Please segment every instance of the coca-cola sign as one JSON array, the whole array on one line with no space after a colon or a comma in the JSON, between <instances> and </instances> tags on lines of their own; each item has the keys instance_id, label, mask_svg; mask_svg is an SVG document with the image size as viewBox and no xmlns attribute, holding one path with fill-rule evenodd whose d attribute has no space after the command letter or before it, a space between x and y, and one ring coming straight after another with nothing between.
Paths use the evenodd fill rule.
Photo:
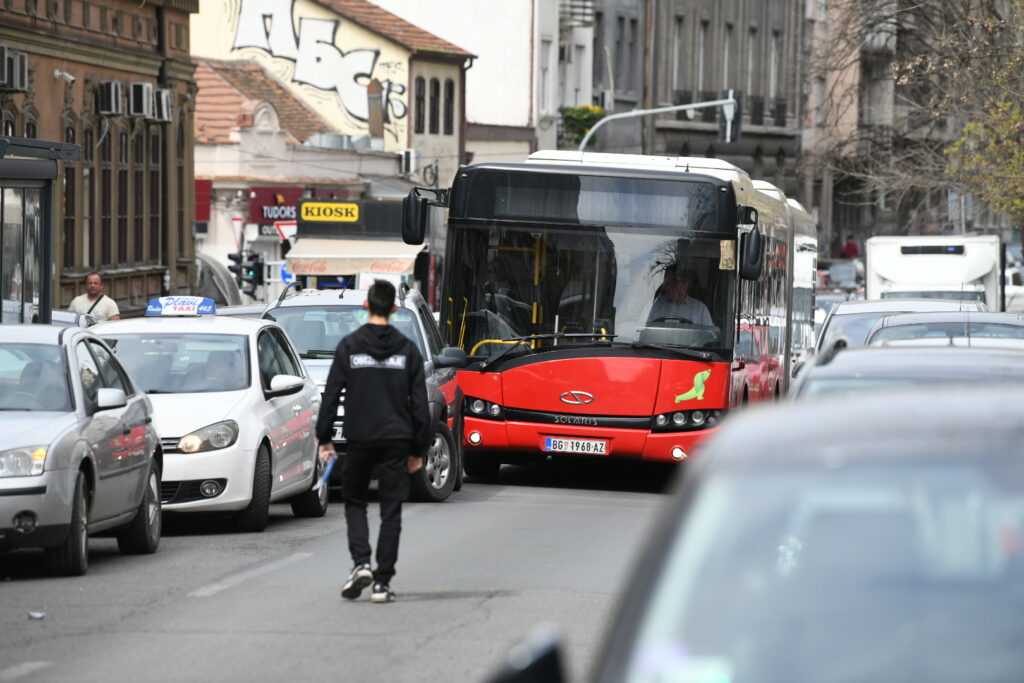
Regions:
<instances>
[{"instance_id":1,"label":"coca-cola sign","mask_svg":"<svg viewBox=\"0 0 1024 683\"><path fill-rule=\"evenodd\" d=\"M295 220L297 216L297 208L298 200L303 196L303 187L250 187L249 215L248 222L262 224L270 224L282 220Z\"/></svg>"}]
</instances>

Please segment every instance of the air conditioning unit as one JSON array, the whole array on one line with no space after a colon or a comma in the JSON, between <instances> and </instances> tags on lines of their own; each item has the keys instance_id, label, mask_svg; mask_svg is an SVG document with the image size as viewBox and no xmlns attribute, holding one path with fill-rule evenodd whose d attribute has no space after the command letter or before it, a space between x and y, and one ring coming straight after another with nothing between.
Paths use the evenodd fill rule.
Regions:
<instances>
[{"instance_id":1,"label":"air conditioning unit","mask_svg":"<svg viewBox=\"0 0 1024 683\"><path fill-rule=\"evenodd\" d=\"M171 107L172 103L171 90L167 89L156 89L153 93L153 118L158 121L163 122L168 122L172 121L172 111Z\"/></svg>"},{"instance_id":2,"label":"air conditioning unit","mask_svg":"<svg viewBox=\"0 0 1024 683\"><path fill-rule=\"evenodd\" d=\"M406 149L401 152L401 166L400 175L410 175L416 172L416 167L417 155L415 150L411 149Z\"/></svg>"},{"instance_id":3,"label":"air conditioning unit","mask_svg":"<svg viewBox=\"0 0 1024 683\"><path fill-rule=\"evenodd\" d=\"M96 92L97 104L97 113L105 115L119 115L123 113L122 84L118 81L104 81L100 83Z\"/></svg>"},{"instance_id":4,"label":"air conditioning unit","mask_svg":"<svg viewBox=\"0 0 1024 683\"><path fill-rule=\"evenodd\" d=\"M28 74L28 57L26 53L8 48L4 48L2 58L3 68L0 74L0 90L13 91L23 91L27 90Z\"/></svg>"},{"instance_id":5,"label":"air conditioning unit","mask_svg":"<svg viewBox=\"0 0 1024 683\"><path fill-rule=\"evenodd\" d=\"M148 119L153 118L154 108L153 88L152 84L143 82L132 82L129 88L129 114L134 117L144 117Z\"/></svg>"}]
</instances>

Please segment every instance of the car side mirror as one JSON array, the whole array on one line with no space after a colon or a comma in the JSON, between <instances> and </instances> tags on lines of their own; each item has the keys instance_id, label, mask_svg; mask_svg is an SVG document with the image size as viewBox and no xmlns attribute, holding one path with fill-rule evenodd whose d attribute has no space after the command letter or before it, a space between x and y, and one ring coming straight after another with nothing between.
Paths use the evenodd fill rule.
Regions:
<instances>
[{"instance_id":1,"label":"car side mirror","mask_svg":"<svg viewBox=\"0 0 1024 683\"><path fill-rule=\"evenodd\" d=\"M99 388L97 392L97 411L116 409L126 406L127 402L127 398L125 393L122 389L114 388Z\"/></svg>"},{"instance_id":2,"label":"car side mirror","mask_svg":"<svg viewBox=\"0 0 1024 683\"><path fill-rule=\"evenodd\" d=\"M402 234L404 243L412 245L419 245L423 243L425 237L429 203L427 198L419 195L414 188L403 200L402 213Z\"/></svg>"},{"instance_id":3,"label":"car side mirror","mask_svg":"<svg viewBox=\"0 0 1024 683\"><path fill-rule=\"evenodd\" d=\"M489 679L489 683L563 683L567 681L562 663L561 645L557 637L550 633L542 633L516 646L509 652L504 667Z\"/></svg>"},{"instance_id":4,"label":"car side mirror","mask_svg":"<svg viewBox=\"0 0 1024 683\"><path fill-rule=\"evenodd\" d=\"M455 368L464 368L468 363L468 358L465 350L455 347L444 347L440 354L435 357L434 362L435 367L440 368L450 367Z\"/></svg>"},{"instance_id":5,"label":"car side mirror","mask_svg":"<svg viewBox=\"0 0 1024 683\"><path fill-rule=\"evenodd\" d=\"M796 378L806 363L802 360L794 364L791 373L792 378Z\"/></svg>"},{"instance_id":6,"label":"car side mirror","mask_svg":"<svg viewBox=\"0 0 1024 683\"><path fill-rule=\"evenodd\" d=\"M763 240L759 229L755 226L752 230L741 237L739 272L741 278L747 280L759 280L763 267Z\"/></svg>"},{"instance_id":7,"label":"car side mirror","mask_svg":"<svg viewBox=\"0 0 1024 683\"><path fill-rule=\"evenodd\" d=\"M273 396L280 396L298 392L303 385L303 378L292 375L283 374L274 376L271 380L269 394Z\"/></svg>"}]
</instances>

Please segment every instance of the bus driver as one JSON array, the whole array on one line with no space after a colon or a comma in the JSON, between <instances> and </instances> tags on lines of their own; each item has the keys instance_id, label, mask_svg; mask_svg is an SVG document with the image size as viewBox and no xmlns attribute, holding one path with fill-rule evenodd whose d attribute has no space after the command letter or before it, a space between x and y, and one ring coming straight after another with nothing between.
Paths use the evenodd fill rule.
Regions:
<instances>
[{"instance_id":1,"label":"bus driver","mask_svg":"<svg viewBox=\"0 0 1024 683\"><path fill-rule=\"evenodd\" d=\"M693 278L692 272L687 271L680 267L676 266L666 269L660 294L656 298L648 316L648 324L668 320L678 320L694 324L712 326L713 324L709 311L703 302L687 295L688 290L691 286Z\"/></svg>"}]
</instances>

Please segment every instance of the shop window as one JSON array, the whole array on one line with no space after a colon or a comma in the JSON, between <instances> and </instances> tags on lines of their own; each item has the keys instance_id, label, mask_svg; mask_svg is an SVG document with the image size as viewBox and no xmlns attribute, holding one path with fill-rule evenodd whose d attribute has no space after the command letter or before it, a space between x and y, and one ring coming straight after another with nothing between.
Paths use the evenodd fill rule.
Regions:
<instances>
[{"instance_id":1,"label":"shop window","mask_svg":"<svg viewBox=\"0 0 1024 683\"><path fill-rule=\"evenodd\" d=\"M160 165L162 142L159 126L152 126L150 134L149 161L149 260L154 263L159 263L161 255L161 231L160 227L161 203Z\"/></svg>"},{"instance_id":2,"label":"shop window","mask_svg":"<svg viewBox=\"0 0 1024 683\"><path fill-rule=\"evenodd\" d=\"M414 133L422 135L425 131L425 79L422 77L416 77L415 84L414 125Z\"/></svg>"},{"instance_id":3,"label":"shop window","mask_svg":"<svg viewBox=\"0 0 1024 683\"><path fill-rule=\"evenodd\" d=\"M2 204L3 220L0 226L0 308L0 322L7 323L22 322L23 316L21 305L22 296L21 287L23 280L24 219L23 188L3 188L2 193Z\"/></svg>"},{"instance_id":4,"label":"shop window","mask_svg":"<svg viewBox=\"0 0 1024 683\"><path fill-rule=\"evenodd\" d=\"M76 234L76 164L66 164L63 175L63 255L62 262L64 270L74 268L75 262ZM71 144L76 143L76 134L74 125L69 123L65 126L64 141Z\"/></svg>"},{"instance_id":5,"label":"shop window","mask_svg":"<svg viewBox=\"0 0 1024 683\"><path fill-rule=\"evenodd\" d=\"M134 239L133 258L136 263L143 263L144 257L145 209L144 205L145 187L145 160L144 156L145 148L144 139L141 133L137 133L133 139L132 150L134 156L132 185L134 206Z\"/></svg>"},{"instance_id":6,"label":"shop window","mask_svg":"<svg viewBox=\"0 0 1024 683\"><path fill-rule=\"evenodd\" d=\"M430 79L429 124L429 134L439 134L440 95L440 84L438 79L434 78Z\"/></svg>"},{"instance_id":7,"label":"shop window","mask_svg":"<svg viewBox=\"0 0 1024 683\"><path fill-rule=\"evenodd\" d=\"M117 176L118 180L117 193L117 245L118 263L125 265L128 261L128 201L130 193L128 168L130 155L129 142L129 135L122 131L119 135Z\"/></svg>"},{"instance_id":8,"label":"shop window","mask_svg":"<svg viewBox=\"0 0 1024 683\"><path fill-rule=\"evenodd\" d=\"M445 109L444 124L444 135L453 135L454 131L455 110L455 82L451 79L446 79L444 87L444 105Z\"/></svg>"},{"instance_id":9,"label":"shop window","mask_svg":"<svg viewBox=\"0 0 1024 683\"><path fill-rule=\"evenodd\" d=\"M112 203L113 199L112 170L112 151L111 134L108 126L101 135L103 140L99 143L100 151L100 175L99 184L100 206L100 265L110 265L112 261Z\"/></svg>"}]
</instances>

